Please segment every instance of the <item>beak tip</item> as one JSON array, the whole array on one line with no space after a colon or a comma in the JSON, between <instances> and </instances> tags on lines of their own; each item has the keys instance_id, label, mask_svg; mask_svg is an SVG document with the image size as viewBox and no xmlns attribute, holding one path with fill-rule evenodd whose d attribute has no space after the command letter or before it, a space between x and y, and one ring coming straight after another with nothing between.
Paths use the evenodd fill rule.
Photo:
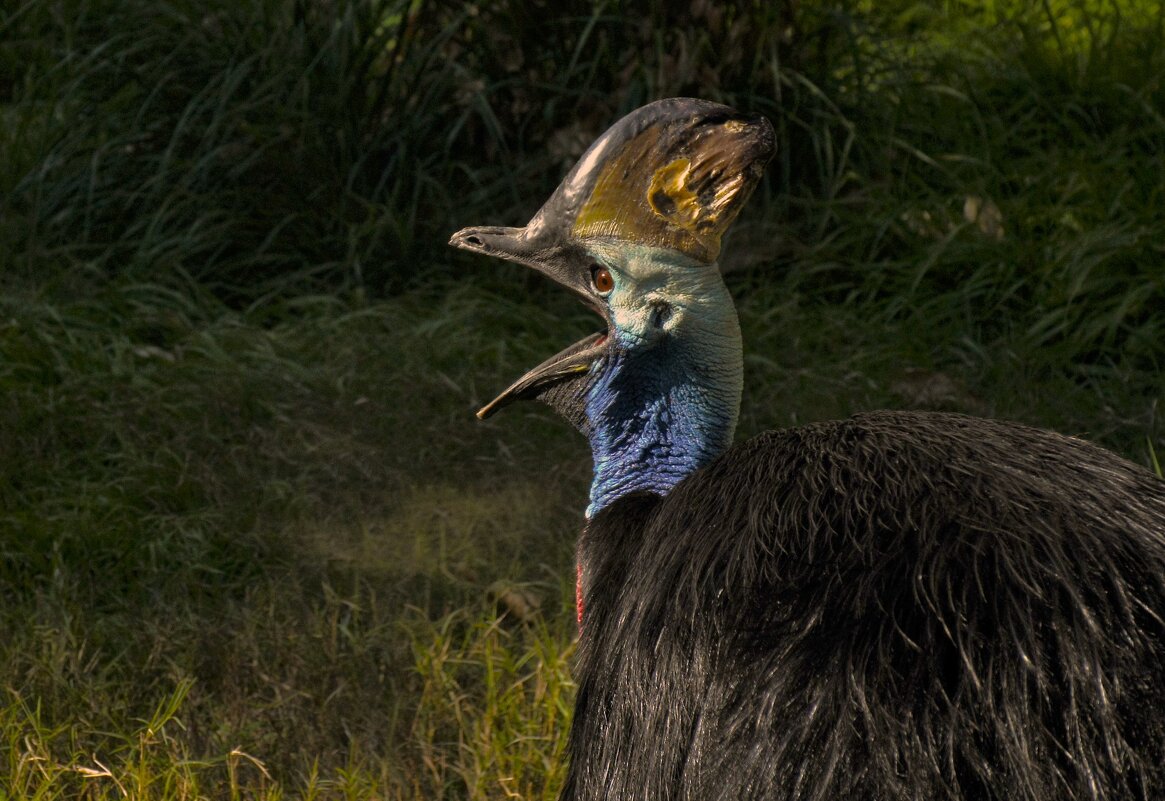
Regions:
<instances>
[{"instance_id":1,"label":"beak tip","mask_svg":"<svg viewBox=\"0 0 1165 801\"><path fill-rule=\"evenodd\" d=\"M467 250L480 250L482 245L481 239L474 235L475 228L465 228L454 233L449 240L448 245L455 248Z\"/></svg>"},{"instance_id":2,"label":"beak tip","mask_svg":"<svg viewBox=\"0 0 1165 801\"><path fill-rule=\"evenodd\" d=\"M531 241L527 228L514 228L494 226L475 226L461 229L452 235L448 243L451 247L528 264L537 259L538 243Z\"/></svg>"},{"instance_id":3,"label":"beak tip","mask_svg":"<svg viewBox=\"0 0 1165 801\"><path fill-rule=\"evenodd\" d=\"M475 416L479 421L483 421L491 417L501 408L509 402L508 392L500 395L475 412Z\"/></svg>"}]
</instances>

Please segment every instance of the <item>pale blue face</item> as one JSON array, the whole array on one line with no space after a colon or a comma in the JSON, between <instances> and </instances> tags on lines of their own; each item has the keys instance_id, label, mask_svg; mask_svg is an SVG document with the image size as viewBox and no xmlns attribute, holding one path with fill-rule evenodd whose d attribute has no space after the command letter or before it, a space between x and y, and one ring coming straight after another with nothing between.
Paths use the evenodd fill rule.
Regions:
<instances>
[{"instance_id":1,"label":"pale blue face","mask_svg":"<svg viewBox=\"0 0 1165 801\"><path fill-rule=\"evenodd\" d=\"M591 241L585 246L596 264L608 268L614 287L606 292L594 291L607 307L614 330L620 342L629 348L648 346L666 337L687 340L698 346L740 348L734 306L717 268L671 250L613 242ZM735 331L736 343L730 341Z\"/></svg>"},{"instance_id":2,"label":"pale blue face","mask_svg":"<svg viewBox=\"0 0 1165 801\"><path fill-rule=\"evenodd\" d=\"M586 433L590 439L595 467L588 517L627 492L643 490L665 495L681 479L719 454L730 444L738 413L743 374L740 333L734 306L717 267L688 259L673 251L617 243L587 242L587 248L597 267L609 273L593 281L592 290L608 311L610 343L591 367L585 398Z\"/></svg>"}]
</instances>

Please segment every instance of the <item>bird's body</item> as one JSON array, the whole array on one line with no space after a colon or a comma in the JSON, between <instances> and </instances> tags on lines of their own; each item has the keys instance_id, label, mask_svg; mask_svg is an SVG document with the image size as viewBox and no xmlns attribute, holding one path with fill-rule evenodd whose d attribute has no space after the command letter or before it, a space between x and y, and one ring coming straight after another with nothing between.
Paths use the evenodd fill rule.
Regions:
<instances>
[{"instance_id":1,"label":"bird's body","mask_svg":"<svg viewBox=\"0 0 1165 801\"><path fill-rule=\"evenodd\" d=\"M1165 481L1087 442L1015 424L947 414L883 412L774 432L731 446L741 394L742 348L735 310L715 264L721 238L774 151L768 122L706 101L677 99L653 103L627 116L599 138L526 228L470 228L453 235L453 245L526 263L570 288L605 320L608 329L574 344L524 375L478 415L523 397L546 401L588 436L595 465L587 521L578 545L581 635L575 676L579 685L563 801L704 801L733 799L1091 801L1165 798Z\"/></svg>"},{"instance_id":2,"label":"bird's body","mask_svg":"<svg viewBox=\"0 0 1165 801\"><path fill-rule=\"evenodd\" d=\"M662 497L645 493L628 495L592 517L578 544L586 608L576 670L579 692L571 739L571 766L563 799L871 799L1144 799L1165 797L1165 481L1090 443L1018 425L948 414L883 412L763 434L732 448Z\"/></svg>"}]
</instances>

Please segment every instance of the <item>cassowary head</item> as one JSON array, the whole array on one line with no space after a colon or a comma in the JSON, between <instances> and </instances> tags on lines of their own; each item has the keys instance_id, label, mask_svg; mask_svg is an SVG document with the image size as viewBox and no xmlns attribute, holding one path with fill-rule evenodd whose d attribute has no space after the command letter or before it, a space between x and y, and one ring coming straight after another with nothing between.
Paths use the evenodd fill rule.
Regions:
<instances>
[{"instance_id":1,"label":"cassowary head","mask_svg":"<svg viewBox=\"0 0 1165 801\"><path fill-rule=\"evenodd\" d=\"M596 486L592 488L592 511L608 499L635 489L663 491L729 444L738 411L742 373L739 329L733 305L716 267L722 236L739 213L775 150L773 131L766 119L705 100L678 98L652 102L621 119L594 142L526 227L469 227L454 234L451 245L529 265L574 292L604 319L607 329L575 343L526 373L477 413L483 418L516 399L534 398L547 402L590 438L596 462Z\"/></svg>"}]
</instances>

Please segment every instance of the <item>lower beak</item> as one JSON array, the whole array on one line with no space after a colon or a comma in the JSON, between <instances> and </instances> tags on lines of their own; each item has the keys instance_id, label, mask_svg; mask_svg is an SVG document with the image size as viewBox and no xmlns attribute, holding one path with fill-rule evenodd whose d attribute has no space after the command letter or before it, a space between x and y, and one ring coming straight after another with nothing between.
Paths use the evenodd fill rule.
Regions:
<instances>
[{"instance_id":1,"label":"lower beak","mask_svg":"<svg viewBox=\"0 0 1165 801\"><path fill-rule=\"evenodd\" d=\"M517 400L537 398L552 388L570 379L581 377L590 372L594 364L606 354L608 334L600 332L589 336L575 343L526 373L476 413L477 417L484 420L502 408Z\"/></svg>"}]
</instances>

